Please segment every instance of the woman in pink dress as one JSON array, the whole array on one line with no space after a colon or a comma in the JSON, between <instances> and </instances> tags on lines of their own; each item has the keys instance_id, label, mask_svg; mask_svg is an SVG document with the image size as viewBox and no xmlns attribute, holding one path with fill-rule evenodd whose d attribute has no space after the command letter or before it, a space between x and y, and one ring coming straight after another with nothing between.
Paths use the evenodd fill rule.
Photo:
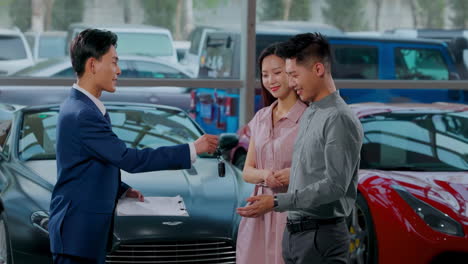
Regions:
<instances>
[{"instance_id":1,"label":"woman in pink dress","mask_svg":"<svg viewBox=\"0 0 468 264\"><path fill-rule=\"evenodd\" d=\"M299 128L298 123L307 106L300 100L293 89L289 87L287 75L285 71L285 60L277 55L278 44L273 44L265 49L259 57L259 67L261 76L262 96L265 107L258 111L248 125L251 134L249 146L243 173L243 180L256 185L252 195L271 194L287 191L294 142ZM271 212L257 218L242 218L239 226L236 249L237 264L283 264L282 251L282 238L286 223L287 213Z\"/></svg>"}]
</instances>

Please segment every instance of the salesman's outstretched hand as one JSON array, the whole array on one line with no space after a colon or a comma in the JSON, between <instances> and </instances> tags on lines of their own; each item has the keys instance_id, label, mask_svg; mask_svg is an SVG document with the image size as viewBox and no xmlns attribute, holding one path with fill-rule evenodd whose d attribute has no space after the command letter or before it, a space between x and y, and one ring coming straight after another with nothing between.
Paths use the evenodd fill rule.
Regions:
<instances>
[{"instance_id":1,"label":"salesman's outstretched hand","mask_svg":"<svg viewBox=\"0 0 468 264\"><path fill-rule=\"evenodd\" d=\"M218 136L206 134L203 135L194 142L195 149L197 154L205 153L209 153L210 154L214 153L218 145Z\"/></svg>"},{"instance_id":2,"label":"salesman's outstretched hand","mask_svg":"<svg viewBox=\"0 0 468 264\"><path fill-rule=\"evenodd\" d=\"M266 213L271 212L274 206L274 199L272 195L257 195L259 196L254 196L247 198L247 202L248 201L250 205L244 206L246 207L237 208L237 213L242 216L245 217L258 217L265 214Z\"/></svg>"},{"instance_id":3,"label":"salesman's outstretched hand","mask_svg":"<svg viewBox=\"0 0 468 264\"><path fill-rule=\"evenodd\" d=\"M141 202L144 202L144 197L140 191L130 188L126 193L126 197L133 198L139 198L137 199Z\"/></svg>"}]
</instances>

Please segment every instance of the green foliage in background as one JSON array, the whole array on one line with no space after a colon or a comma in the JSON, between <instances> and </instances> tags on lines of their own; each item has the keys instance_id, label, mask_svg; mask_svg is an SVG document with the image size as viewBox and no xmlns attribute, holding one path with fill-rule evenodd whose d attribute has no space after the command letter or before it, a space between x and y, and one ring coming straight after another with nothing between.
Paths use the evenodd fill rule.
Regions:
<instances>
[{"instance_id":1,"label":"green foliage in background","mask_svg":"<svg viewBox=\"0 0 468 264\"><path fill-rule=\"evenodd\" d=\"M160 0L156 1L152 0L141 0L142 6L145 12L144 23L146 24L168 28L172 32L174 32L175 26L175 16L177 5L177 0Z\"/></svg>"},{"instance_id":2,"label":"green foliage in background","mask_svg":"<svg viewBox=\"0 0 468 264\"><path fill-rule=\"evenodd\" d=\"M2 9L10 6L10 5L12 1L13 0L0 0L0 8L2 8Z\"/></svg>"},{"instance_id":3,"label":"green foliage in background","mask_svg":"<svg viewBox=\"0 0 468 264\"><path fill-rule=\"evenodd\" d=\"M211 9L216 8L222 5L228 5L226 4L230 1L228 0L194 0L193 3L193 8L196 9Z\"/></svg>"},{"instance_id":4,"label":"green foliage in background","mask_svg":"<svg viewBox=\"0 0 468 264\"><path fill-rule=\"evenodd\" d=\"M10 6L9 15L11 19L13 25L17 26L21 31L26 31L30 29L31 27L31 19L32 7L31 0L16 0L12 2L11 1Z\"/></svg>"},{"instance_id":5,"label":"green foliage in background","mask_svg":"<svg viewBox=\"0 0 468 264\"><path fill-rule=\"evenodd\" d=\"M272 20L281 20L283 15L283 0L262 0L256 5L260 6L258 8L258 15L261 21Z\"/></svg>"},{"instance_id":6,"label":"green foliage in background","mask_svg":"<svg viewBox=\"0 0 468 264\"><path fill-rule=\"evenodd\" d=\"M333 25L340 29L344 31L358 31L367 30L367 23L364 19L366 16L365 11L365 7L368 1L362 0L328 0L322 8L322 13L324 17L325 22L329 24Z\"/></svg>"},{"instance_id":7,"label":"green foliage in background","mask_svg":"<svg viewBox=\"0 0 468 264\"><path fill-rule=\"evenodd\" d=\"M466 0L449 0L450 4L451 7L454 12L454 15L450 18L453 24L454 29L455 28L466 28L468 25L468 1Z\"/></svg>"},{"instance_id":8,"label":"green foliage in background","mask_svg":"<svg viewBox=\"0 0 468 264\"><path fill-rule=\"evenodd\" d=\"M260 0L258 6L258 10L257 14L261 21L274 20L283 20L285 10L284 5L284 0ZM311 19L310 14L310 0L293 0L290 11L288 20L295 20L306 21Z\"/></svg>"},{"instance_id":9,"label":"green foliage in background","mask_svg":"<svg viewBox=\"0 0 468 264\"><path fill-rule=\"evenodd\" d=\"M420 23L419 24L424 27L429 28L443 28L444 24L444 16L443 18L445 5L445 0L417 0L417 4L419 8Z\"/></svg>"},{"instance_id":10,"label":"green foliage in background","mask_svg":"<svg viewBox=\"0 0 468 264\"><path fill-rule=\"evenodd\" d=\"M293 0L292 6L290 11L289 20L296 20L305 21L310 20L310 4L308 0Z\"/></svg>"},{"instance_id":11,"label":"green foliage in background","mask_svg":"<svg viewBox=\"0 0 468 264\"><path fill-rule=\"evenodd\" d=\"M67 30L69 24L78 22L82 22L84 9L84 1L68 0L55 0L53 5L52 12L51 28L55 30Z\"/></svg>"}]
</instances>

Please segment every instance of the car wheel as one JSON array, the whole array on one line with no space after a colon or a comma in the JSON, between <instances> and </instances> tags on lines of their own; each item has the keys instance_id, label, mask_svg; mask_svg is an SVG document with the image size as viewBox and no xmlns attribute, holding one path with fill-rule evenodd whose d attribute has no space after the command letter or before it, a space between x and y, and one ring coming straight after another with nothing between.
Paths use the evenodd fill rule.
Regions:
<instances>
[{"instance_id":1,"label":"car wheel","mask_svg":"<svg viewBox=\"0 0 468 264\"><path fill-rule=\"evenodd\" d=\"M234 165L241 170L243 170L246 159L246 153L243 152L241 153L236 154L233 163Z\"/></svg>"},{"instance_id":2,"label":"car wheel","mask_svg":"<svg viewBox=\"0 0 468 264\"><path fill-rule=\"evenodd\" d=\"M361 264L373 264L377 263L377 244L374 227L369 208L364 198L361 194L357 194L356 205L352 213L347 219L351 238L349 251L350 251L350 263Z\"/></svg>"},{"instance_id":3,"label":"car wheel","mask_svg":"<svg viewBox=\"0 0 468 264\"><path fill-rule=\"evenodd\" d=\"M0 215L0 264L7 264L11 263L10 244L7 227L4 219L4 215L2 212Z\"/></svg>"}]
</instances>

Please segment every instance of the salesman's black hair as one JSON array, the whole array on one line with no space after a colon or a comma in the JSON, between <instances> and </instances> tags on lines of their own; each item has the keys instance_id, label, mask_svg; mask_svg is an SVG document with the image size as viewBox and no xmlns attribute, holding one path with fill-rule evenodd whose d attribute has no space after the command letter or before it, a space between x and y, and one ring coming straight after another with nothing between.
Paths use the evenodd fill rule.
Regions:
<instances>
[{"instance_id":1,"label":"salesman's black hair","mask_svg":"<svg viewBox=\"0 0 468 264\"><path fill-rule=\"evenodd\" d=\"M72 66L78 77L80 77L84 74L85 70L85 64L89 58L94 58L100 60L102 56L108 52L111 46L117 47L117 40L118 38L116 34L110 31L106 31L95 29L86 29L77 35L70 45L70 54Z\"/></svg>"}]
</instances>

